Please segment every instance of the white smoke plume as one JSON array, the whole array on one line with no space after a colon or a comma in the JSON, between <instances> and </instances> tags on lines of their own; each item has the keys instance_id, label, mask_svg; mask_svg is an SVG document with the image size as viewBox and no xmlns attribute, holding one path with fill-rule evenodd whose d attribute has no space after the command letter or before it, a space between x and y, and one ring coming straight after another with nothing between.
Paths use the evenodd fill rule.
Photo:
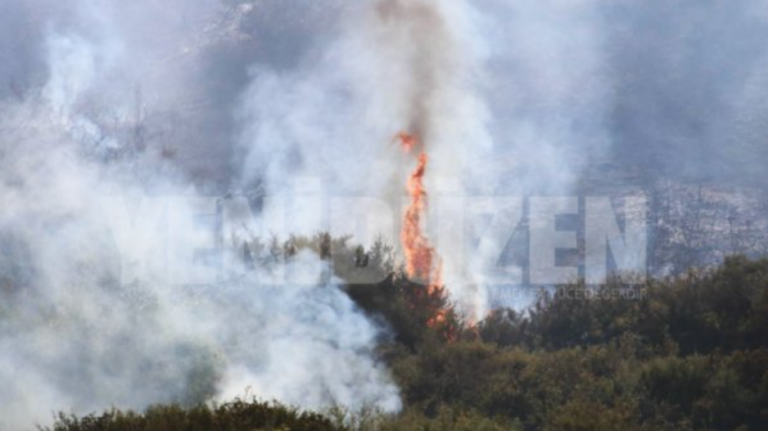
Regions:
<instances>
[{"instance_id":1,"label":"white smoke plume","mask_svg":"<svg viewBox=\"0 0 768 431\"><path fill-rule=\"evenodd\" d=\"M492 189L493 180L484 163L492 149L488 128L490 113L482 99L484 58L488 49L479 30L483 18L468 1L439 2L426 0L380 0L346 7L342 12L343 17L330 41L310 57L312 62L291 74L264 68L254 68L251 87L244 101L243 116L246 125L242 140L247 152L244 182L261 181L288 194L293 176L321 178L330 195L352 195L381 200L389 210L372 224L377 233L396 243L398 237L391 229L393 217L399 219L405 192L405 182L415 165L410 156L403 155L392 139L401 131L417 136L422 148L429 153L430 161L427 177L427 190L436 190L445 182L453 194ZM468 264L459 255L469 242L438 250L444 262L447 285L455 301L473 314L481 314L487 305L474 280L465 277ZM320 227L323 220L316 217L315 224L298 223L303 226Z\"/></svg>"},{"instance_id":2,"label":"white smoke plume","mask_svg":"<svg viewBox=\"0 0 768 431\"><path fill-rule=\"evenodd\" d=\"M17 429L48 420L55 409L86 412L108 406L141 407L156 402L228 397L245 392L314 408L336 402L356 408L366 401L393 412L400 406L397 391L372 351L384 331L359 312L311 256L298 257L288 271L323 280L321 289L298 284L278 289L276 274L264 269L221 284L206 284L191 291L168 282L168 267L184 275L199 270L163 250L168 226L154 225L153 213L191 220L200 212L193 195L223 196L240 192L254 199L255 225L261 232L312 234L330 227L334 234L348 233L355 221L340 217L359 213L363 203L373 208L370 238L380 234L396 244L405 181L415 162L391 142L397 132L417 133L430 157L426 185L431 201L430 235L444 229L441 196L518 196L525 193L568 194L581 187L585 169L608 160L619 169L641 163L693 178L734 178L743 183L765 184L764 160L768 113L762 99L767 53L765 1L751 0L729 9L695 2L580 0L313 0L170 0L166 1L0 0L0 387L0 429ZM446 282L456 302L479 315L487 306L482 265L465 257L492 258L507 238L500 234L496 244L445 244L437 234L431 238L445 261ZM309 197L342 200L328 211L298 210L281 226L280 207L260 198L261 193L288 199L298 189ZM211 240L199 232L182 232L175 245L179 255Z\"/></svg>"},{"instance_id":3,"label":"white smoke plume","mask_svg":"<svg viewBox=\"0 0 768 431\"><path fill-rule=\"evenodd\" d=\"M200 214L193 197L204 191L189 180L195 175L196 151L228 159L225 146L167 147L154 141L184 144L172 127L180 114L174 115L181 87L195 81L197 73L173 62L204 65L202 58L173 25L178 10L148 2L137 4L70 2L74 13L39 17L35 8L20 2L11 6L39 21L42 81L30 84L19 97L4 100L0 106L0 286L3 300L0 306L0 430L31 429L35 423L48 423L55 411L86 413L110 407L141 408L154 403L224 400L247 394L310 408L322 408L337 404L355 409L370 405L392 412L400 408L399 393L373 351L384 330L367 319L333 281L323 281L323 267L314 255L299 255L284 272L302 276L303 283L286 283L266 268L226 282L192 286L174 283L173 274L190 275L199 269L182 252L205 242L206 230L179 230L180 220L194 221ZM222 11L199 2L190 6L178 3L187 20L216 25ZM168 24L159 43L151 44L143 39L159 25ZM192 100L203 91L192 88Z\"/></svg>"},{"instance_id":4,"label":"white smoke plume","mask_svg":"<svg viewBox=\"0 0 768 431\"><path fill-rule=\"evenodd\" d=\"M335 196L361 196L386 203L370 214L368 238L379 235L399 244L398 228L405 197L405 182L416 164L411 155L405 155L392 140L401 131L417 136L429 158L425 183L430 202L429 219L425 227L442 260L445 284L455 304L471 318L485 315L489 305L486 288L491 281L490 271L510 237L511 230L477 243L487 224L480 223L477 231L463 234L463 223L473 217L493 215L494 210L474 208L463 198L517 196L529 193L571 193L585 164L604 154L608 144L603 123L611 83L602 63L600 28L590 26L599 20L598 2L373 0L339 7L331 1L341 18L318 37L322 44L312 45L297 67L288 71L265 64L251 68L251 82L239 113L243 126L240 141L245 153L244 187L263 184L282 194L288 194L296 177L319 179L324 194ZM312 231L326 224L315 211L296 224ZM343 214L355 213L350 207Z\"/></svg>"}]
</instances>

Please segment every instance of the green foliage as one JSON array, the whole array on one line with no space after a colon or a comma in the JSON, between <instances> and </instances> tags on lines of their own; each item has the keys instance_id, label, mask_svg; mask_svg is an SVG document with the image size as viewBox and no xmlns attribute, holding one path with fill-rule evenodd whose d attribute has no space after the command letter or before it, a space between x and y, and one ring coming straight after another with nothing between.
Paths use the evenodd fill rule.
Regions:
<instances>
[{"instance_id":1,"label":"green foliage","mask_svg":"<svg viewBox=\"0 0 768 431\"><path fill-rule=\"evenodd\" d=\"M496 310L474 328L461 327L464 335L459 341L426 339L416 344L414 352L394 354L388 357L407 406L435 419L442 411L473 411L487 418L504 418L528 430L757 430L768 429L768 358L766 298L768 290L768 262L735 257L727 260L722 267L706 271L695 271L684 277L630 285L617 278L598 289L595 300L584 299L583 291L589 288L579 283L559 287L557 291L543 296L529 311Z\"/></svg>"},{"instance_id":2,"label":"green foliage","mask_svg":"<svg viewBox=\"0 0 768 431\"><path fill-rule=\"evenodd\" d=\"M251 401L236 400L236 401L218 406L201 405L189 408L183 408L179 406L154 406L141 414L129 411L125 412L114 410L98 415L91 415L81 418L60 414L54 427L44 429L44 431L257 431L333 431L338 429L328 418L316 413L302 412L276 404Z\"/></svg>"},{"instance_id":3,"label":"green foliage","mask_svg":"<svg viewBox=\"0 0 768 431\"><path fill-rule=\"evenodd\" d=\"M648 348L659 354L670 353L678 349L683 356L698 353L707 354L717 350L723 352L768 347L768 260L751 261L741 257L733 257L726 260L723 266L712 270L692 271L686 276L667 280L650 280L643 284L629 285L617 278L596 290L597 300L581 299L589 288L581 283L561 286L553 293L543 295L525 317L511 310L498 310L480 325L480 333L484 341L493 342L503 346L522 346L552 350L581 346L602 345L618 339L628 333L637 335ZM625 296L621 297L615 292L623 292Z\"/></svg>"},{"instance_id":4,"label":"green foliage","mask_svg":"<svg viewBox=\"0 0 768 431\"><path fill-rule=\"evenodd\" d=\"M405 409L394 417L371 412L303 413L277 405L239 401L219 407L156 407L143 414L114 412L78 419L62 415L52 431L109 430L338 430L381 431L398 430L629 431L718 430L760 431L768 429L768 260L754 261L738 257L728 259L721 267L705 271L693 271L685 277L628 284L617 278L600 288L606 293L622 291L636 299L606 295L590 301L577 294L588 287L575 282L541 298L529 311L496 310L475 326L466 325L453 311L443 292L427 292L426 288L405 278L394 259L392 249L380 242L368 251L322 234L310 240L293 238L280 253L309 249L333 263L333 272L345 282L343 288L362 310L391 328L393 337L383 340L378 351L401 389ZM363 283L361 276L376 276L376 283Z\"/></svg>"}]
</instances>

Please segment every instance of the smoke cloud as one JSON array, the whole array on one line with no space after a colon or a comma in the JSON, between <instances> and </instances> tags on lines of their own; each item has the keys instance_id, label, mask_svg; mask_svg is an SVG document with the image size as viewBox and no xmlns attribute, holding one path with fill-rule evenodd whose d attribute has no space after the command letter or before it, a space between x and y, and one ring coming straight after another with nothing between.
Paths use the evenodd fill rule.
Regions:
<instances>
[{"instance_id":1,"label":"smoke cloud","mask_svg":"<svg viewBox=\"0 0 768 431\"><path fill-rule=\"evenodd\" d=\"M188 275L199 269L179 251L199 248L206 229L178 230L182 219L195 220L217 209L199 208L197 196L227 184L230 153L225 142L217 147L213 138L223 136L220 117L205 120L201 139L185 141L196 133L191 123L216 109L199 100L215 88L196 88L202 69L206 68L207 44L215 44L222 23L248 10L204 3L158 6L153 3L125 5L71 2L70 9L46 16L23 1L2 6L33 22L30 65L41 78L23 90L5 93L0 110L0 193L3 209L0 219L0 285L3 299L0 309L0 429L21 429L48 422L56 410L85 413L112 406L138 408L161 402L193 403L211 399L225 400L248 394L314 409L337 404L355 409L370 405L392 412L400 408L399 392L375 357L374 348L387 331L368 319L337 286L338 281L324 277L324 267L315 255L299 255L284 270L303 282L286 282L270 269L260 268L224 282L192 285L176 283L172 274ZM185 27L199 25L196 37L189 37ZM182 9L186 23L175 21ZM198 155L206 155L203 172Z\"/></svg>"},{"instance_id":2,"label":"smoke cloud","mask_svg":"<svg viewBox=\"0 0 768 431\"><path fill-rule=\"evenodd\" d=\"M492 147L487 124L490 120L490 112L482 99L484 58L488 49L479 28L483 17L467 1L439 2L418 0L383 0L345 7L341 12L342 17L327 45L311 56L311 62L291 73L273 70L269 65L254 68L252 82L244 101L242 113L245 126L242 142L246 149L245 182L263 181L281 194L289 193L293 176L322 178L329 194L360 196L384 201L399 214L405 194L405 182L414 165L412 158L403 154L392 139L401 131L417 136L420 151L428 151L430 158L427 189L432 189L449 179L451 191L459 195L471 190L489 190L493 184L492 176L484 167ZM440 251L446 271L446 281L456 300L476 312L483 312L486 302L471 281L462 276L465 265L462 259L452 255L451 250L462 252L467 243ZM377 233L397 243L393 232L380 229ZM387 214L381 224L388 227L392 214ZM317 219L317 225L302 223L298 225L317 227L323 220Z\"/></svg>"},{"instance_id":3,"label":"smoke cloud","mask_svg":"<svg viewBox=\"0 0 768 431\"><path fill-rule=\"evenodd\" d=\"M368 0L364 1L176 0L164 1L0 0L0 386L0 429L16 429L47 421L56 409L85 412L113 405L139 408L157 402L229 398L245 392L317 409L337 402L357 409L367 402L392 412L399 409L398 390L376 357L374 347L388 332L356 308L313 255L301 255L286 270L312 283L285 283L269 267L243 273L238 278L190 287L170 282L167 268L186 275L200 269L166 249L170 230L163 217L203 220L196 196L248 196L259 233L310 234L341 224L336 234L350 233L334 214L356 214L363 199L381 210L370 214L372 231L396 245L406 181L416 162L392 141L399 131L416 134L430 158L425 185L430 194L430 233L447 229L440 197L559 195L649 184L658 178L764 188L768 106L765 101L768 48L764 46L768 5L761 0L726 6L695 1L523 0ZM436 242L452 299L467 312L480 315L489 307L483 263L506 244L477 246L470 235L453 244ZM334 211L294 210L286 222L271 195L289 201L298 193L321 199L350 198ZM204 230L174 235L176 251L219 241L239 254L243 239L213 238Z\"/></svg>"}]
</instances>

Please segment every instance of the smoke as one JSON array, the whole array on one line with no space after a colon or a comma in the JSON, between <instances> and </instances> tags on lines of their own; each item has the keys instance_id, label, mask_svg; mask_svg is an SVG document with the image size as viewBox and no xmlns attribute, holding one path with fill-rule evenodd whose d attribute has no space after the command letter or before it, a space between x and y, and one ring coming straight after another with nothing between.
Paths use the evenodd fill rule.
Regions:
<instances>
[{"instance_id":1,"label":"smoke","mask_svg":"<svg viewBox=\"0 0 768 431\"><path fill-rule=\"evenodd\" d=\"M289 74L266 65L252 69L252 82L243 103L241 114L244 127L241 141L246 153L244 184L263 183L282 194L290 193L294 177L322 179L327 194L334 196L354 195L383 201L390 210L373 223L376 233L397 244L397 236L387 229L399 216L405 196L405 184L415 162L392 141L400 131L417 136L420 151L428 151L430 159L427 177L427 189L432 190L444 180L451 180L452 193L461 194L469 190L490 190L494 181L483 166L493 148L487 125L491 116L481 97L484 81L482 74L487 49L479 29L482 16L465 1L441 2L415 0L367 2L343 8L341 21L334 27L326 45L306 57L306 63ZM440 250L448 275L446 282L459 303L480 312L486 305L480 293L462 275L466 264L451 252L460 252L466 243L457 248ZM316 216L315 222L297 223L310 229L322 226L323 220Z\"/></svg>"},{"instance_id":2,"label":"smoke","mask_svg":"<svg viewBox=\"0 0 768 431\"><path fill-rule=\"evenodd\" d=\"M323 266L314 255L298 255L284 271L304 281L287 283L270 269L261 267L226 282L181 284L173 276L196 274L200 265L185 255L214 235L195 222L217 208L201 207L198 196L227 178L230 155L226 145L186 138L195 134L188 123L215 109L196 100L214 88L195 88L201 72L189 66L205 69L207 46L217 35L204 38L206 29L217 32L226 13L245 13L214 4L179 2L175 5L68 2L71 9L46 12L21 1L2 5L32 23L28 68L43 68L30 75L43 77L19 93L7 93L0 104L0 286L3 300L0 309L0 429L21 429L48 422L56 410L85 413L113 406L137 409L160 402L190 403L249 394L309 408L321 408L336 404L355 409L371 404L389 412L400 409L399 393L373 352L385 331L366 317L338 287L338 280L325 280ZM219 118L202 122L202 138L221 136ZM199 24L197 36L187 36L185 26ZM201 153L212 175L199 171ZM181 10L186 24L177 22Z\"/></svg>"},{"instance_id":3,"label":"smoke","mask_svg":"<svg viewBox=\"0 0 768 431\"><path fill-rule=\"evenodd\" d=\"M703 5L688 1L669 6L663 2L631 2L604 8L606 32L610 37L605 48L616 79L614 106L608 123L615 140L614 147L622 166L633 160L673 178L694 182L713 183L720 186L735 185L766 186L765 171L756 160L762 160L765 154L766 116L764 77L766 69L766 46L757 42L766 36L766 1L747 1L736 8L727 8L715 3Z\"/></svg>"},{"instance_id":4,"label":"smoke","mask_svg":"<svg viewBox=\"0 0 768 431\"><path fill-rule=\"evenodd\" d=\"M663 2L551 1L370 1L354 4L315 2L341 17L315 32L317 43L309 43L290 69L262 62L251 68L251 82L238 113L241 129L239 141L246 161L241 183L246 187L264 183L280 193L290 193L295 177L322 179L324 194L364 196L384 201L392 210L372 221L373 229L396 243L397 235L389 229L391 219L399 219L405 180L415 164L390 144L400 131L418 135L430 157L425 183L432 203L430 228L440 229L440 197L493 196L601 194L606 188L644 186L663 176L685 181L764 185L763 168L754 155L765 152L764 104L760 97L766 49L758 43L765 29L765 3L758 0L724 12L722 6L689 2L668 5ZM481 315L485 307L483 267L495 256L484 256L471 241L436 247L445 260L446 282L455 300ZM324 225L321 217L309 217L295 224L311 230ZM489 250L503 249L508 236L503 234Z\"/></svg>"},{"instance_id":5,"label":"smoke","mask_svg":"<svg viewBox=\"0 0 768 431\"><path fill-rule=\"evenodd\" d=\"M336 402L355 407L367 401L392 412L400 406L396 390L372 350L385 333L355 308L332 280L281 287L279 277L263 267L236 280L188 288L168 282L168 267L179 273L196 273L182 253L210 240L198 231L174 234L179 257L164 249L170 230L154 216L200 219L195 195L223 196L230 190L253 198L257 229L278 234L312 234L331 225L334 235L351 233L355 220L343 218L371 205L369 234L397 243L397 224L404 206L406 180L417 162L392 142L400 131L415 134L430 157L425 180L431 219L425 227L444 262L445 281L454 301L467 312L481 315L487 306L484 265L507 239L502 235L478 247L471 236L452 242L435 233L452 229L443 198L575 193L598 183L633 185L625 174L641 168L648 181L661 175L680 179L765 186L766 89L765 1L753 0L737 6L687 1L444 0L288 1L171 0L165 1L0 0L0 385L0 428L14 429L47 420L56 408L83 412L111 405L141 407L154 402L226 398L245 391L313 408ZM288 221L283 220L283 207L262 194L291 200L298 193L321 202L341 198L333 209L294 205ZM287 271L322 280L319 261L303 255Z\"/></svg>"}]
</instances>

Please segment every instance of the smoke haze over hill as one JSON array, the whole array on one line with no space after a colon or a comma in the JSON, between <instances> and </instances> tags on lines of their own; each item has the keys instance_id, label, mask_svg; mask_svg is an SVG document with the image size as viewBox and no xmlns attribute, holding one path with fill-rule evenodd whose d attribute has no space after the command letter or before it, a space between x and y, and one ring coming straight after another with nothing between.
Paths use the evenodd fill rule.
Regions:
<instances>
[{"instance_id":1,"label":"smoke haze over hill","mask_svg":"<svg viewBox=\"0 0 768 431\"><path fill-rule=\"evenodd\" d=\"M373 214L368 241L378 234L397 244L396 222L413 159L391 143L400 131L418 135L431 160L427 187L438 194L479 196L562 195L600 190L593 182L630 188L651 186L658 179L717 187L753 187L723 199L734 212L748 200L752 212L765 199L768 128L768 1L754 0L739 3L587 0L312 0L172 0L168 1L0 0L0 388L0 429L15 429L48 419L56 409L84 412L113 405L141 408L151 403L231 398L245 392L317 409L337 403L355 409L371 404L389 412L401 409L398 389L375 353L377 342L392 335L386 325L359 310L314 254L300 254L285 271L319 283L287 283L269 268L243 272L223 283L205 283L192 289L167 280L168 268L191 274L188 251L218 240L234 262L249 235L309 235L328 229L330 213L297 210L285 221L272 195L288 201L307 190L324 198L353 198L337 212L351 215L366 198L396 209ZM480 263L458 254L477 245L470 241L442 249L447 282L456 303L481 315L490 307ZM199 226L202 214L216 213L216 203L236 196L251 205L228 236L212 238L191 227L177 235L169 252L165 216ZM338 223L338 235L355 233L351 223ZM214 204L200 210L196 196L209 196Z\"/></svg>"}]
</instances>

